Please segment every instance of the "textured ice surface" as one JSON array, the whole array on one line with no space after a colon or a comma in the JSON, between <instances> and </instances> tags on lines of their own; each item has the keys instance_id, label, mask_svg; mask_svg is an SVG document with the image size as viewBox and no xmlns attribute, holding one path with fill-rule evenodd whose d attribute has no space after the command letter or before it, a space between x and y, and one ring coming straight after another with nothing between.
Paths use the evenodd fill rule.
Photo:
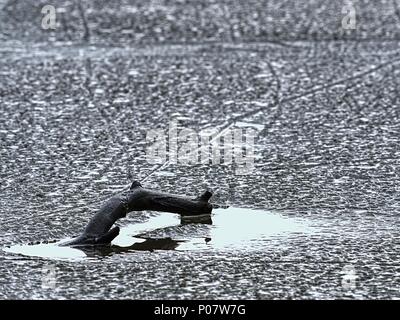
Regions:
<instances>
[{"instance_id":1,"label":"textured ice surface","mask_svg":"<svg viewBox=\"0 0 400 320\"><path fill-rule=\"evenodd\" d=\"M341 7L336 12L334 1L270 1L270 10L262 10L264 2L232 1L223 2L163 1L154 9L140 7L139 1L85 2L82 15L72 1L64 1L57 33L40 29L40 1L8 1L0 12L0 232L1 247L71 237L79 233L98 207L109 197L128 186L133 179L144 180L145 186L180 194L197 195L206 187L216 190L213 202L277 213L286 219L304 219L318 231L263 239L261 234L269 229L255 229L256 239L234 248L203 241L202 237L209 237L213 226L202 224L178 226L151 233L155 237L175 237L177 232L185 239L202 239L185 250L182 242L174 250L134 251L127 253L90 254L91 258L76 262L18 255L0 251L0 298L372 298L399 298L400 273L399 184L400 135L398 13L396 1L360 3L359 26L355 32L341 33ZM168 163L162 167L146 162L146 132L155 128L167 130L170 119L178 119L180 128L229 130L251 124L259 129L255 145L255 171L247 175L238 175L235 166L202 164L195 166ZM50 264L56 271L56 290L42 288L42 273ZM118 223L123 227L144 223L159 214L145 213L130 216ZM357 276L355 288L348 290L342 286L343 272L352 266ZM233 238L231 233L220 236L221 243ZM155 243L170 248L176 243ZM85 20L90 31L85 40Z\"/></svg>"}]
</instances>

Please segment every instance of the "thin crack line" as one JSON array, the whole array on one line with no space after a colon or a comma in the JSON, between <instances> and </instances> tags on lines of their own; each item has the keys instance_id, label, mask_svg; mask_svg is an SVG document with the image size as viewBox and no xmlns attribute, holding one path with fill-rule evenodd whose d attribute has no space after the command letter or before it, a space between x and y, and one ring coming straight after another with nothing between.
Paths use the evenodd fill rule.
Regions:
<instances>
[{"instance_id":1,"label":"thin crack line","mask_svg":"<svg viewBox=\"0 0 400 320\"><path fill-rule=\"evenodd\" d=\"M79 1L76 1L76 5L77 5L80 16L81 17L84 29L83 40L86 42L90 42L90 29L89 29L87 20L85 12L80 1L81 0L77 0Z\"/></svg>"}]
</instances>

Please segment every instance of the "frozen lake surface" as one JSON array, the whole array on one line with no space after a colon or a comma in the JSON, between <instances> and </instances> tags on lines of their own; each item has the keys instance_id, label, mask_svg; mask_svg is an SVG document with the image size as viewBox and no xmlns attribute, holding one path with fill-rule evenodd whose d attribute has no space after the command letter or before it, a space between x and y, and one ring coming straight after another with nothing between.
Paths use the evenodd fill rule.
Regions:
<instances>
[{"instance_id":1,"label":"frozen lake surface","mask_svg":"<svg viewBox=\"0 0 400 320\"><path fill-rule=\"evenodd\" d=\"M135 14L136 1L127 1L123 10L107 7L99 0L83 15L68 1L63 1L65 18L57 33L45 32L35 25L40 19L40 1L10 1L0 11L0 239L0 298L115 299L168 299L247 298L251 299L306 298L399 298L400 274L399 244L400 124L398 19L392 6L382 13L377 1L369 2L358 16L369 20L347 39L336 29L340 22L329 8L331 1L296 2L296 7L282 1L270 1L269 12L286 12L281 19L270 21L268 14L260 12L260 4L228 6L199 3L201 15L185 4L172 4L146 9L140 23L125 18L126 13ZM214 191L213 203L231 208L215 210L210 221L181 221L178 215L147 212L132 214L117 222L123 231L109 250L84 250L57 247L54 243L27 245L31 243L63 240L78 235L101 204L116 193L127 188L135 178L147 187L193 197L208 187ZM178 131L187 128L199 132L213 127L220 133L250 127L256 130L253 172L240 172L235 162L230 165L207 164L185 165L168 161L162 164L150 164L146 157L146 134L152 129L168 130L172 120L178 121ZM50 288L45 284L49 269L56 282ZM322 14L310 22L310 11ZM344 282L350 277L355 280L350 287ZM108 26L106 21L116 21L117 25ZM326 21L326 28L320 28L321 21Z\"/></svg>"}]
</instances>

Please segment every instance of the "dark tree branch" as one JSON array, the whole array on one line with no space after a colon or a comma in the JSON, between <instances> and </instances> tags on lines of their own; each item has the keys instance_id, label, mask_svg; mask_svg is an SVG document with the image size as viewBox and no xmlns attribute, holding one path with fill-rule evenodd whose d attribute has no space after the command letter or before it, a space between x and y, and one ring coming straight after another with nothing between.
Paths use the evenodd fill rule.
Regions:
<instances>
[{"instance_id":1,"label":"dark tree branch","mask_svg":"<svg viewBox=\"0 0 400 320\"><path fill-rule=\"evenodd\" d=\"M195 199L150 190L143 188L139 182L134 181L129 190L113 197L104 204L89 222L81 236L62 244L63 246L94 245L99 245L110 244L113 239L119 235L119 227L111 228L115 221L126 216L129 212L136 211L148 210L177 213L183 216L189 216L205 214L210 214L212 210L212 205L207 201L211 198L212 193L207 191Z\"/></svg>"}]
</instances>

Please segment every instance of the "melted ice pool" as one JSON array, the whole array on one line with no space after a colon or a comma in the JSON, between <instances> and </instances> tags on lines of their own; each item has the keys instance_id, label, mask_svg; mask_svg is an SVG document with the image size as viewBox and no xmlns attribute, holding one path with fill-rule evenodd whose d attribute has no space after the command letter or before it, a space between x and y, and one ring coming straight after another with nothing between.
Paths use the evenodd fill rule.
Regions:
<instances>
[{"instance_id":1,"label":"melted ice pool","mask_svg":"<svg viewBox=\"0 0 400 320\"><path fill-rule=\"evenodd\" d=\"M112 242L112 246L105 249L88 250L83 248L59 247L58 243L31 245L17 245L4 249L6 252L31 256L56 259L79 260L92 256L96 253L120 253L135 250L149 251L158 250L258 250L278 240L282 243L287 239L294 236L301 237L314 231L311 225L305 218L296 218L284 216L274 212L231 207L226 209L214 209L212 214L193 218L181 218L178 214L161 213L145 222L127 226L122 228L119 236Z\"/></svg>"}]
</instances>

